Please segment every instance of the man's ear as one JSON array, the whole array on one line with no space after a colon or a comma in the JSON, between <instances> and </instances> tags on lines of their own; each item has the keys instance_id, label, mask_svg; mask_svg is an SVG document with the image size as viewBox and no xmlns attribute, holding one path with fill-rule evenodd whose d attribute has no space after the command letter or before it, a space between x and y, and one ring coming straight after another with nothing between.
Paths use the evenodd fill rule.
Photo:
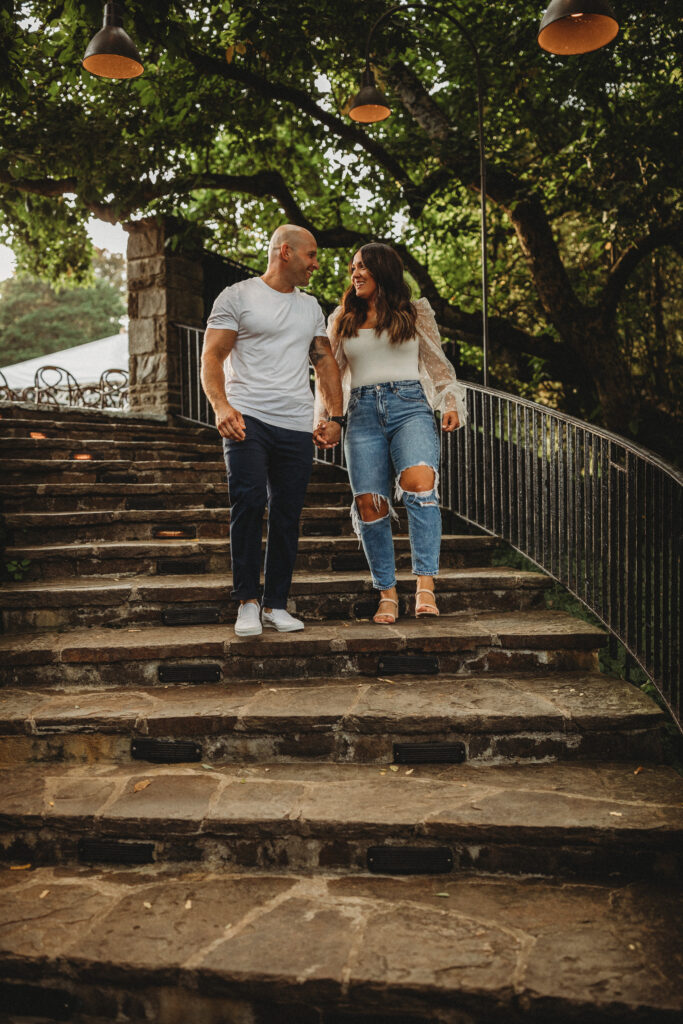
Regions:
<instances>
[{"instance_id":1,"label":"man's ear","mask_svg":"<svg viewBox=\"0 0 683 1024\"><path fill-rule=\"evenodd\" d=\"M290 247L287 243L283 243L280 249L280 256L283 261L288 261L290 257L291 253Z\"/></svg>"}]
</instances>

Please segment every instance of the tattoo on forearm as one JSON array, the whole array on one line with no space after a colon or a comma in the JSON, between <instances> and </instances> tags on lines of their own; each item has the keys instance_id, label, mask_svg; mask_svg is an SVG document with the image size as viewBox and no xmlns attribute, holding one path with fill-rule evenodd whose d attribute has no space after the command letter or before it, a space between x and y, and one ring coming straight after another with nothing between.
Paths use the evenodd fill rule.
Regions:
<instances>
[{"instance_id":1,"label":"tattoo on forearm","mask_svg":"<svg viewBox=\"0 0 683 1024\"><path fill-rule=\"evenodd\" d=\"M323 359L328 355L331 355L331 347L328 339L320 336L318 336L313 339L309 348L309 358L311 363L314 367Z\"/></svg>"}]
</instances>

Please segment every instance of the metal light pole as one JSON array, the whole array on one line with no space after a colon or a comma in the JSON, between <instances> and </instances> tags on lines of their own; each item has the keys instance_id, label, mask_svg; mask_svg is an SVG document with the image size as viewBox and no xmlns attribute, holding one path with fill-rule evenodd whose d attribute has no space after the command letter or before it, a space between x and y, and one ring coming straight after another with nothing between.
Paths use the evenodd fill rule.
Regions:
<instances>
[{"instance_id":1,"label":"metal light pole","mask_svg":"<svg viewBox=\"0 0 683 1024\"><path fill-rule=\"evenodd\" d=\"M486 169L483 114L483 91L479 52L471 35L461 22L448 12L424 2L416 2L392 7L382 14L371 27L365 47L365 69L362 75L360 92L353 99L349 113L351 118L362 123L372 123L386 119L391 113L387 98L376 86L373 72L370 66L370 51L373 35L380 26L396 13L415 8L437 10L439 15L455 25L471 50L474 57L476 71L480 180L482 315L483 385L488 386L488 353L489 347L488 308L487 243L486 199Z\"/></svg>"}]
</instances>

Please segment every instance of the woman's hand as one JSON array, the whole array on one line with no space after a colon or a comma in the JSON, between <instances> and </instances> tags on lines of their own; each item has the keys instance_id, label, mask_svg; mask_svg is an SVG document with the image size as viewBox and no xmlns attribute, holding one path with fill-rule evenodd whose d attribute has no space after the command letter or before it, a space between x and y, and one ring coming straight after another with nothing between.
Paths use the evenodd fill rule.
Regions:
<instances>
[{"instance_id":1,"label":"woman's hand","mask_svg":"<svg viewBox=\"0 0 683 1024\"><path fill-rule=\"evenodd\" d=\"M460 423L459 417L457 412L453 410L443 413L441 419L441 427L444 432L451 432L459 427Z\"/></svg>"},{"instance_id":2,"label":"woman's hand","mask_svg":"<svg viewBox=\"0 0 683 1024\"><path fill-rule=\"evenodd\" d=\"M313 438L317 447L321 449L327 449L335 447L339 442L341 435L341 427L338 423L331 421L321 420L318 424L313 433Z\"/></svg>"}]
</instances>

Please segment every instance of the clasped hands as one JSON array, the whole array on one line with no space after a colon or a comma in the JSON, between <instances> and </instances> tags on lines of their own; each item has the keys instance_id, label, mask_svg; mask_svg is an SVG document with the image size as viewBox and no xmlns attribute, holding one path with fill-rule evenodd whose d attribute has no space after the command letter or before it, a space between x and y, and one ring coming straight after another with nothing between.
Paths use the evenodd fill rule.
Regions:
<instances>
[{"instance_id":1,"label":"clasped hands","mask_svg":"<svg viewBox=\"0 0 683 1024\"><path fill-rule=\"evenodd\" d=\"M221 436L232 440L243 441L246 436L245 422L241 413L231 405L227 405L216 412L216 426ZM341 435L341 428L339 424L333 421L320 420L313 433L313 438L317 447L321 449L327 449L335 447L339 442Z\"/></svg>"},{"instance_id":2,"label":"clasped hands","mask_svg":"<svg viewBox=\"0 0 683 1024\"><path fill-rule=\"evenodd\" d=\"M329 420L321 420L317 425L313 433L313 440L317 447L321 449L329 449L334 447L339 443L341 436L341 426L337 422Z\"/></svg>"}]
</instances>

